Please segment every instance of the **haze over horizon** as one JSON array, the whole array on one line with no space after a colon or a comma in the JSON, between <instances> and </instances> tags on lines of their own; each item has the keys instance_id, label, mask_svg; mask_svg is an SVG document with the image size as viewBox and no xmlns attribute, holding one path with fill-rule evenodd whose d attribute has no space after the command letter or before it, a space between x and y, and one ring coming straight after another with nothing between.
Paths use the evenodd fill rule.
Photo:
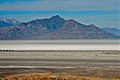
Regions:
<instances>
[{"instance_id":1,"label":"haze over horizon","mask_svg":"<svg viewBox=\"0 0 120 80\"><path fill-rule=\"evenodd\" d=\"M90 0L92 1L84 0L75 0L77 1L71 0L0 0L0 17L11 18L15 19L21 22L27 22L36 19L48 18L55 15L59 15L64 18L67 19L73 19L81 23L88 24L94 24L100 27L104 27L119 28L119 14L120 16L119 9L119 5L120 1L118 0Z\"/></svg>"}]
</instances>

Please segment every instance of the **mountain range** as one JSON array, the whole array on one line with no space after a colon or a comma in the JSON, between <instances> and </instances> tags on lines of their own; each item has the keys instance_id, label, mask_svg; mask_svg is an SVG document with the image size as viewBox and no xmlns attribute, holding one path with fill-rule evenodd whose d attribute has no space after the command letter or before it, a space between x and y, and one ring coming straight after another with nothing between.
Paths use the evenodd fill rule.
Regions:
<instances>
[{"instance_id":1,"label":"mountain range","mask_svg":"<svg viewBox=\"0 0 120 80\"><path fill-rule=\"evenodd\" d=\"M120 36L117 31L116 33L112 28L109 32L109 30L104 28L100 28L96 26L93 24L89 25L85 25L76 21L72 19L68 20L66 20L58 15L54 16L53 16L50 18L38 19L27 22L20 22L14 19L0 18L0 40L33 40L50 39L115 39L120 38ZM112 29L114 32L113 34Z\"/></svg>"},{"instance_id":2,"label":"mountain range","mask_svg":"<svg viewBox=\"0 0 120 80\"><path fill-rule=\"evenodd\" d=\"M114 28L102 28L102 30L103 30L111 34L112 34L117 37L120 38L120 29Z\"/></svg>"}]
</instances>

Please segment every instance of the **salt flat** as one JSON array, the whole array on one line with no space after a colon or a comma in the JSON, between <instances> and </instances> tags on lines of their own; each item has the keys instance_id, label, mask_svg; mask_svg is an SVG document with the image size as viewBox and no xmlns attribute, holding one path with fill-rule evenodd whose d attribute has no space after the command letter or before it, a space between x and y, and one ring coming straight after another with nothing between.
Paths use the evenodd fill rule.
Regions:
<instances>
[{"instance_id":1,"label":"salt flat","mask_svg":"<svg viewBox=\"0 0 120 80\"><path fill-rule=\"evenodd\" d=\"M0 55L0 77L1 77L5 76L9 74L9 75L30 73L53 72L57 74L62 74L66 73L78 75L82 74L82 76L88 76L93 75L93 73L97 76L108 77L106 78L112 77L117 78L119 77L120 67L120 63L119 65L120 59L119 61L120 56L119 47L120 47L119 42L119 40L88 40L90 41L84 40L52 40L48 41L40 40L36 40L30 41L32 40L29 40L25 41L0 41L0 50L1 48Z\"/></svg>"},{"instance_id":2,"label":"salt flat","mask_svg":"<svg viewBox=\"0 0 120 80\"><path fill-rule=\"evenodd\" d=\"M114 39L112 40L4 40L0 41L0 49L3 50L119 50L120 48L119 39L115 40Z\"/></svg>"},{"instance_id":3,"label":"salt flat","mask_svg":"<svg viewBox=\"0 0 120 80\"><path fill-rule=\"evenodd\" d=\"M53 50L49 51L48 50L46 51L31 51L15 52L0 52L0 67L7 67L16 66L14 67L25 66L31 67L40 66L38 67L42 66L51 67L49 66L55 67L55 66L59 67L63 66L61 67L76 67L85 66L83 67L88 66L114 66L118 67L120 66L119 61L120 54L119 51L115 50L116 51L112 50L103 50L105 51L101 50L99 51L97 50L93 51L89 50L89 51L82 50L76 51L77 50L73 51L67 50L69 51L64 50L56 51L51 51Z\"/></svg>"}]
</instances>

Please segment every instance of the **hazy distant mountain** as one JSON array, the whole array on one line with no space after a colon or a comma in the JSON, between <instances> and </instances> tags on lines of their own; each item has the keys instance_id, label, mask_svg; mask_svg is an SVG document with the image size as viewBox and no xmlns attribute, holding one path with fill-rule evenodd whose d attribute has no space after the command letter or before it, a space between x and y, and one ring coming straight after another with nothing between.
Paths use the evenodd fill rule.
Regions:
<instances>
[{"instance_id":1,"label":"hazy distant mountain","mask_svg":"<svg viewBox=\"0 0 120 80\"><path fill-rule=\"evenodd\" d=\"M2 22L7 24L8 22L7 28L5 24L4 27L2 23L2 26L0 23L1 28L0 29L0 38L1 40L10 39L10 40L13 39L32 39L30 40L37 39L110 39L115 38L117 37L99 28L93 24L91 25L85 25L80 23L76 21L71 19L72 20L66 20L57 15L55 16L54 16L48 19L38 19L30 21L26 23L24 22L21 23L13 19L9 19L1 20Z\"/></svg>"},{"instance_id":2,"label":"hazy distant mountain","mask_svg":"<svg viewBox=\"0 0 120 80\"><path fill-rule=\"evenodd\" d=\"M114 28L102 28L103 30L116 36L120 38L120 29Z\"/></svg>"},{"instance_id":3,"label":"hazy distant mountain","mask_svg":"<svg viewBox=\"0 0 120 80\"><path fill-rule=\"evenodd\" d=\"M11 19L4 18L0 18L0 27L4 27L13 26L19 26L21 23L16 20L11 18Z\"/></svg>"}]
</instances>

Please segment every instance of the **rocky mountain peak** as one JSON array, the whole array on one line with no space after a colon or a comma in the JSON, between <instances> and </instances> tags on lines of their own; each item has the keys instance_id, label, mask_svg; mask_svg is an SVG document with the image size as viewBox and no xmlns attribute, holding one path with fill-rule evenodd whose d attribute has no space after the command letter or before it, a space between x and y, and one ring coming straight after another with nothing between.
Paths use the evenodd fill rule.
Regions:
<instances>
[{"instance_id":1,"label":"rocky mountain peak","mask_svg":"<svg viewBox=\"0 0 120 80\"><path fill-rule=\"evenodd\" d=\"M54 16L53 16L49 19L52 20L65 20L63 18L58 15Z\"/></svg>"}]
</instances>

